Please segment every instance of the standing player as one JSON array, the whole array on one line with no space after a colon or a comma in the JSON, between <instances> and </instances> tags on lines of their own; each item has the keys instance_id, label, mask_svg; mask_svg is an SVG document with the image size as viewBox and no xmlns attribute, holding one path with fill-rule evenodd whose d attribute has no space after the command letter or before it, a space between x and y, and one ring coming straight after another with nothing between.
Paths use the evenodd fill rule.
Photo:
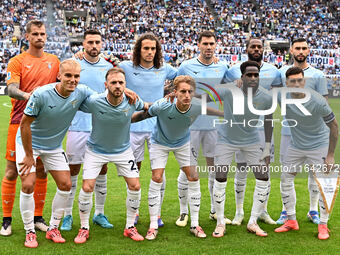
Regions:
<instances>
[{"instance_id":1,"label":"standing player","mask_svg":"<svg viewBox=\"0 0 340 255\"><path fill-rule=\"evenodd\" d=\"M184 61L180 66L178 70L178 75L188 75L194 78L197 84L204 83L214 87L222 82L225 74L228 70L228 66L226 62L222 61L215 63L216 35L210 31L205 31L200 34L198 40L198 47L200 52L199 56L189 60ZM213 117L201 115L197 119L190 128L191 144L197 154L199 154L200 148L200 144L202 143L203 156L206 157L207 166L214 166L214 153L216 144L217 134L216 128L213 125ZM180 204L180 216L176 222L176 225L185 227L188 220L188 182L186 178L186 175L181 169L178 178L178 193ZM209 177L208 186L210 194L211 202L210 218L216 220L213 198L213 186L215 178L214 172L209 172ZM226 218L226 223L231 224L230 220Z\"/></svg>"},{"instance_id":2,"label":"standing player","mask_svg":"<svg viewBox=\"0 0 340 255\"><path fill-rule=\"evenodd\" d=\"M150 227L146 236L147 240L154 240L158 233L157 217L161 201L161 189L163 180L163 176L169 153L173 152L188 181L188 196L191 218L191 226L190 231L197 237L205 239L206 235L203 230L199 225L199 212L201 196L198 174L195 168L197 161L196 154L192 152L190 144L190 134L189 127L201 113L201 106L198 102L192 103L192 99L196 86L194 79L188 75L176 77L174 81L174 90L177 100L173 103L168 102L167 99L161 99L155 102L150 108L148 112L149 116L157 116L157 123L152 134L151 139L150 157L152 172L152 178L150 182L148 197L150 220ZM217 110L209 108L208 114L224 115L223 113Z\"/></svg>"},{"instance_id":3,"label":"standing player","mask_svg":"<svg viewBox=\"0 0 340 255\"><path fill-rule=\"evenodd\" d=\"M262 230L257 223L257 220L263 211L269 194L269 180L268 170L262 166L263 164L262 159L266 159L266 164L269 164L269 152L263 151L263 145L260 140L258 131L256 127L249 124L249 120L258 120L259 116L250 112L247 102L251 92L252 94L252 101L257 110L268 110L272 105L272 97L268 91L259 85L259 78L260 66L257 62L251 61L245 61L240 67L242 75L241 77L243 85L241 89L246 98L243 103L244 115L239 115L233 114L234 110L233 105L237 97L233 95L232 90L239 90L233 86L226 88L221 88L215 89L224 102L224 118L226 122L222 122L218 127L218 139L214 161L215 161L216 179L214 183L214 200L217 217L217 225L213 233L213 237L222 237L225 233L224 208L225 202L225 191L227 183L227 173L235 153L241 151L245 156L247 165L253 170L256 179L251 216L247 226L247 230L259 236L267 236L267 233ZM264 121L265 142L270 142L272 134L272 127L270 121ZM271 119L271 115L267 115L265 119Z\"/></svg>"},{"instance_id":4,"label":"standing player","mask_svg":"<svg viewBox=\"0 0 340 255\"><path fill-rule=\"evenodd\" d=\"M46 234L46 238L58 243L62 243L66 241L61 236L58 227L60 221L71 189L71 183L68 163L67 158L62 148L62 141L73 118L80 105L92 92L86 85L80 85L77 87L80 77L81 65L74 60L65 60L60 65L60 70L58 74L59 83L53 83L37 89L30 98L23 115L20 126L21 133L18 132L16 141L17 151L16 159L17 161L17 168L21 178L22 184L20 195L20 209L26 232L26 236L25 247L34 248L38 246L33 221L34 204L33 191L36 175L35 162L37 157L40 156L46 171L49 171L56 182L57 186L57 191L52 204L52 211L50 225Z\"/></svg>"},{"instance_id":5,"label":"standing player","mask_svg":"<svg viewBox=\"0 0 340 255\"><path fill-rule=\"evenodd\" d=\"M92 127L90 114L78 111L73 120L67 136L66 151L69 160L72 186L70 195L66 205L63 222L60 230L71 230L73 221L72 212L74 199L77 188L77 181L79 172L84 159L85 149L86 142L89 136ZM87 30L84 34L84 39L83 44L84 52L83 59L78 61L81 65L81 74L80 83L86 85L93 90L99 93L105 92L105 75L108 69L112 68L112 64L109 63L104 59L99 56L102 46L102 36L98 30ZM104 165L101 172L96 179L95 188L95 212L93 218L93 222L105 228L111 228L114 226L108 222L107 218L104 214L104 207L107 189L107 178L106 174L107 170L107 165Z\"/></svg>"},{"instance_id":6,"label":"standing player","mask_svg":"<svg viewBox=\"0 0 340 255\"><path fill-rule=\"evenodd\" d=\"M85 243L89 235L89 218L92 206L92 194L97 177L103 166L109 162L112 162L116 164L118 175L124 177L128 188L126 201L127 211L126 226L124 231L124 235L136 241L141 241L145 239L139 234L134 226L135 214L140 205L141 193L139 179L139 172L130 144L130 127L131 117L134 111L147 110L149 105L139 100L133 105L129 105L128 100L123 93L126 84L124 71L120 68L114 68L107 71L105 85L108 91L104 93L92 96L87 99L82 106L81 109L92 114L93 128L90 136L88 140L84 161L83 184L79 196L79 212L81 223L81 227L77 236L74 240L75 243Z\"/></svg>"},{"instance_id":7,"label":"standing player","mask_svg":"<svg viewBox=\"0 0 340 255\"><path fill-rule=\"evenodd\" d=\"M304 91L311 93L311 98L303 104L304 108L312 114L307 116L298 109L295 105L289 104L286 105L286 118L291 127L291 142L283 159L283 171L281 177L281 192L282 200L286 208L288 220L280 227L274 230L277 232L286 232L292 230L298 230L299 226L297 221L295 208L296 204L296 197L294 183L294 179L297 173L302 170L305 164L309 164L309 172L324 170L324 165L328 170L330 165L334 165L334 154L338 137L338 125L334 114L328 104L326 99L314 90L309 88ZM287 70L286 75L287 80L286 84L288 88L305 88L304 71L298 67L292 67ZM322 240L329 238L329 230L327 226L329 215L325 207L324 201L321 197L319 200L320 208L320 222L318 225L318 238ZM289 98L304 98L306 93L290 93ZM279 104L282 100L279 96ZM296 126L291 120L295 120Z\"/></svg>"},{"instance_id":8,"label":"standing player","mask_svg":"<svg viewBox=\"0 0 340 255\"><path fill-rule=\"evenodd\" d=\"M262 88L269 90L273 87L281 86L281 80L280 73L276 67L268 63L262 61L264 48L261 40L257 38L250 38L246 45L246 50L249 60L257 62L260 67L260 79L259 83ZM241 152L235 154L235 160L237 164L237 170L234 181L234 185L236 206L236 211L235 216L232 222L233 225L241 225L244 217L244 212L243 207L247 177L247 172L241 169L245 169L247 160ZM225 78L227 82L231 82L241 78L240 64L237 64L232 67L228 71ZM265 150L270 152L272 162L274 159L274 145L269 143L265 143L265 139L263 129L261 126L259 129L260 142ZM269 215L267 211L267 201L265 205L264 212L260 215L259 220L261 220L268 224L277 224ZM270 191L270 180L269 183L269 193Z\"/></svg>"},{"instance_id":9,"label":"standing player","mask_svg":"<svg viewBox=\"0 0 340 255\"><path fill-rule=\"evenodd\" d=\"M161 45L157 38L151 33L147 33L140 36L135 43L133 51L132 61L124 61L118 65L126 72L126 86L137 93L144 102L154 102L157 100L162 98L164 94L164 85L166 80L171 80L175 78L177 74L177 70L168 64L163 64L163 59ZM132 124L130 136L131 146L139 170L144 157L145 141L150 148L150 140L151 134L156 122L156 118L151 118L140 122ZM165 175L162 190L162 197L161 201L163 201L165 188ZM160 227L164 225L160 217L162 211L159 211L159 218L158 222ZM139 217L137 213L135 223L137 224Z\"/></svg>"},{"instance_id":10,"label":"standing player","mask_svg":"<svg viewBox=\"0 0 340 255\"><path fill-rule=\"evenodd\" d=\"M38 87L56 81L57 74L59 69L59 60L55 55L49 54L44 52L44 46L47 38L46 29L42 21L32 20L26 26L26 38L29 43L29 47L27 51L11 59L7 68L7 77L8 93L11 98L12 107L8 132L6 157L7 161L5 173L1 186L3 217L3 222L0 234L6 236L11 234L12 211L15 197L17 175L16 160L15 138L27 101L30 97L32 92ZM35 227L45 232L48 227L42 217L47 188L47 178L40 160L37 160L37 177L34 190L34 198L35 204L34 219Z\"/></svg>"},{"instance_id":11,"label":"standing player","mask_svg":"<svg viewBox=\"0 0 340 255\"><path fill-rule=\"evenodd\" d=\"M302 69L304 73L305 81L306 79L305 86L306 88L310 88L314 90L323 96L328 100L328 95L327 82L323 72L311 66L307 63L307 58L310 53L310 49L305 38L299 38L294 40L293 41L289 52L293 55L294 59L293 67L298 67ZM320 220L318 212L318 204L319 194L318 187L310 171L308 178L308 187L310 198L310 208L307 214L308 219L314 223L319 224ZM291 138L291 133L289 127L283 126L281 132L280 159L281 163L284 163L284 158L287 153L287 150L290 144ZM287 213L283 204L283 208L280 217L277 221L277 224L283 224L287 219ZM285 84L286 76L286 72L291 66L285 66L280 69L283 84Z\"/></svg>"}]
</instances>

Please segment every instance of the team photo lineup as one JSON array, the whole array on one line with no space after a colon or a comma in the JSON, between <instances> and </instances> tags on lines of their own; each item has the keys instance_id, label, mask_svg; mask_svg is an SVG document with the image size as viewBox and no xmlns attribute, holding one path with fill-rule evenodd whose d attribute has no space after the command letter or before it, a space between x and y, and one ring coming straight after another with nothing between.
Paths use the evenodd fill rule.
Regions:
<instances>
[{"instance_id":1,"label":"team photo lineup","mask_svg":"<svg viewBox=\"0 0 340 255\"><path fill-rule=\"evenodd\" d=\"M339 51L338 34L330 39L335 41L334 53L335 65L326 65L327 73L318 66L312 66L313 49L330 49L329 45L317 45L315 35L311 33L281 33L289 43L284 54L274 49L278 57L273 63L268 54L269 37L260 33L249 33L241 38L244 45L228 45L230 33L240 34L242 28L236 26L226 35L209 26L201 26L185 35L186 39L194 38L190 49L174 53L164 46L164 33L176 33L176 23L172 29L148 29L137 22L138 31L133 38L128 19L117 35L123 35L132 47L117 54L109 46L105 26L78 25L69 25L69 30L80 28L81 43L68 46L72 53L58 54L47 49L52 27L46 20L35 17L19 21L22 37L19 52L15 52L6 62L6 85L11 104L7 134L5 169L1 183L2 217L0 240L21 234L19 247L38 248L42 237L36 235L39 230L52 243L91 243L97 239L90 231L96 225L104 232L114 228L110 210L103 210L110 197L110 171L124 179L125 184L116 187L125 192L124 207L110 206L111 210L117 210L126 223L123 229L115 228L114 235L121 235L134 241L155 241L167 233L166 229L171 223L179 231L189 231L193 239L228 239L228 234L236 228L241 228L260 239L277 235L284 239L289 233L300 230L297 209L296 177L303 174L309 182L300 189L308 201L303 207L309 223L315 226L315 239L332 240L332 233L328 224L333 211L338 210L335 202L340 182L337 146L339 131L336 113L328 92L337 89ZM79 1L88 7L88 16L99 22L95 7L100 4L103 17L108 18L121 9L122 13L116 17L122 18L130 7L139 5L136 1ZM179 199L171 201L177 213L175 222L166 222L162 206L168 188L176 190ZM176 4L184 8L191 3L180 1L141 1L140 13L161 3L169 9ZM269 195L273 193L278 194L282 211L268 214ZM255 179L250 198L250 212L244 209L247 181L252 175ZM279 186L272 188L271 179L274 165L279 167ZM224 58L224 47L239 48L236 58ZM250 1L226 1L225 6L244 6L243 11L250 7ZM200 216L201 201L209 202L209 218ZM170 171L176 174L176 186L170 188L165 175ZM229 219L225 212L235 198L235 215ZM51 182L56 184L56 192L47 200L46 195ZM78 232L70 241L62 236L76 228ZM139 177L148 166L151 170L148 180ZM213 231L204 229L207 220L215 222ZM45 204L49 203L50 219L43 215ZM192 1L195 12L205 1ZM227 183L233 187L233 198L226 193ZM146 232L138 230L141 221L148 226ZM17 205L21 214L13 217L12 211ZM265 230L265 224L277 226L270 232ZM206 1L215 8L222 1ZM13 226L13 222L20 222L23 232ZM140 207L147 208L148 214L140 213ZM228 16L230 12L220 9L221 15ZM274 142L275 129L281 130ZM175 161L177 165L169 167L169 161ZM206 178L205 185L200 184L201 178ZM210 19L198 21L206 25ZM67 5L65 1L60 1L59 5ZM141 189L143 181L147 188Z\"/></svg>"}]
</instances>

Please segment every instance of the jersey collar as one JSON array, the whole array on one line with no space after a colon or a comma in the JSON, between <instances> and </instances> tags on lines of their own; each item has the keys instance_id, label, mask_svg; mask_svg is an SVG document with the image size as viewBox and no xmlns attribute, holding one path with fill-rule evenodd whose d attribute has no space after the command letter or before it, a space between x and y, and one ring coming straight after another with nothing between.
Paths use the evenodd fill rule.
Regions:
<instances>
[{"instance_id":1,"label":"jersey collar","mask_svg":"<svg viewBox=\"0 0 340 255\"><path fill-rule=\"evenodd\" d=\"M188 109L189 110L187 110L184 112L183 112L178 109L176 104L175 103L175 107L178 112L182 114L185 114L186 113L191 109L192 105L191 103L190 106Z\"/></svg>"},{"instance_id":2,"label":"jersey collar","mask_svg":"<svg viewBox=\"0 0 340 255\"><path fill-rule=\"evenodd\" d=\"M84 58L83 58L85 62L86 62L92 65L97 64L100 60L100 56L96 62L92 62L86 59L85 55Z\"/></svg>"},{"instance_id":3,"label":"jersey collar","mask_svg":"<svg viewBox=\"0 0 340 255\"><path fill-rule=\"evenodd\" d=\"M214 62L213 62L210 64L205 64L200 61L198 57L196 58L198 62L202 65L206 66L210 66L214 64Z\"/></svg>"},{"instance_id":4,"label":"jersey collar","mask_svg":"<svg viewBox=\"0 0 340 255\"><path fill-rule=\"evenodd\" d=\"M140 65L139 66L139 67L145 70L151 70L151 69L155 67L153 66L149 68L146 68Z\"/></svg>"}]
</instances>

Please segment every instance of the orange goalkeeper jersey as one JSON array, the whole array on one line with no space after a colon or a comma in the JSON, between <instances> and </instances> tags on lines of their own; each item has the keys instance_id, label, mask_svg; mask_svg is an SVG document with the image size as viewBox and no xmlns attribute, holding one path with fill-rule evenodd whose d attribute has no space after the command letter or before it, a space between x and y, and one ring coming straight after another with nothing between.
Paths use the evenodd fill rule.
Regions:
<instances>
[{"instance_id":1,"label":"orange goalkeeper jersey","mask_svg":"<svg viewBox=\"0 0 340 255\"><path fill-rule=\"evenodd\" d=\"M7 69L7 85L14 83L19 83L19 89L25 92L30 92L36 88L50 83L56 82L60 62L55 55L44 52L42 57L35 57L26 52L24 52L14 57L9 61ZM12 108L10 118L10 124L16 124L20 123L27 101L25 100L18 100L11 98Z\"/></svg>"}]
</instances>

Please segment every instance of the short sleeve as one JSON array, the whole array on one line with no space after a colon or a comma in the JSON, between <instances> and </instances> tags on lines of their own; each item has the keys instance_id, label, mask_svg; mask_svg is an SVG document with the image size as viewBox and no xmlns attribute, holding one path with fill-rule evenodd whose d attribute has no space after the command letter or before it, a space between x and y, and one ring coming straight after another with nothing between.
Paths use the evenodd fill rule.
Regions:
<instances>
[{"instance_id":1,"label":"short sleeve","mask_svg":"<svg viewBox=\"0 0 340 255\"><path fill-rule=\"evenodd\" d=\"M82 102L82 103L79 108L79 110L84 112L87 113L91 113L91 106L90 108L92 100L91 96L87 98Z\"/></svg>"},{"instance_id":2,"label":"short sleeve","mask_svg":"<svg viewBox=\"0 0 340 255\"><path fill-rule=\"evenodd\" d=\"M159 100L152 104L148 111L151 116L157 116L160 112L162 108L163 102L164 104L164 99L160 99L162 100Z\"/></svg>"},{"instance_id":3,"label":"short sleeve","mask_svg":"<svg viewBox=\"0 0 340 255\"><path fill-rule=\"evenodd\" d=\"M24 114L31 117L36 117L38 116L41 109L41 98L40 94L35 91L30 97L26 106L24 110Z\"/></svg>"},{"instance_id":4,"label":"short sleeve","mask_svg":"<svg viewBox=\"0 0 340 255\"><path fill-rule=\"evenodd\" d=\"M327 96L328 94L327 84L327 80L323 73L318 77L316 84L316 91L323 96Z\"/></svg>"},{"instance_id":5,"label":"short sleeve","mask_svg":"<svg viewBox=\"0 0 340 255\"><path fill-rule=\"evenodd\" d=\"M241 78L240 71L238 66L235 65L230 68L230 69L225 72L224 77L224 81L227 82L232 82L236 80Z\"/></svg>"},{"instance_id":6,"label":"short sleeve","mask_svg":"<svg viewBox=\"0 0 340 255\"><path fill-rule=\"evenodd\" d=\"M144 103L141 98L138 98L135 104L136 110L139 111L144 109Z\"/></svg>"},{"instance_id":7,"label":"short sleeve","mask_svg":"<svg viewBox=\"0 0 340 255\"><path fill-rule=\"evenodd\" d=\"M21 64L18 58L16 57L10 60L7 67L7 85L14 83L20 83L21 75Z\"/></svg>"},{"instance_id":8,"label":"short sleeve","mask_svg":"<svg viewBox=\"0 0 340 255\"><path fill-rule=\"evenodd\" d=\"M333 114L331 109L326 99L320 96L320 104L318 104L317 112L323 117L326 122L325 118L326 118L328 122L325 123L327 123L333 120L335 117L332 119L328 118L332 116L329 115Z\"/></svg>"},{"instance_id":9,"label":"short sleeve","mask_svg":"<svg viewBox=\"0 0 340 255\"><path fill-rule=\"evenodd\" d=\"M179 67L177 73L178 76L187 74L185 72L185 65L183 61L182 63Z\"/></svg>"},{"instance_id":10,"label":"short sleeve","mask_svg":"<svg viewBox=\"0 0 340 255\"><path fill-rule=\"evenodd\" d=\"M281 86L282 82L281 78L281 74L279 70L275 68L274 76L275 74L275 76L273 81L271 85L273 87L277 87Z\"/></svg>"},{"instance_id":11,"label":"short sleeve","mask_svg":"<svg viewBox=\"0 0 340 255\"><path fill-rule=\"evenodd\" d=\"M177 75L178 70L169 64L166 64L167 70L167 74L166 78L169 80L173 80Z\"/></svg>"}]
</instances>

